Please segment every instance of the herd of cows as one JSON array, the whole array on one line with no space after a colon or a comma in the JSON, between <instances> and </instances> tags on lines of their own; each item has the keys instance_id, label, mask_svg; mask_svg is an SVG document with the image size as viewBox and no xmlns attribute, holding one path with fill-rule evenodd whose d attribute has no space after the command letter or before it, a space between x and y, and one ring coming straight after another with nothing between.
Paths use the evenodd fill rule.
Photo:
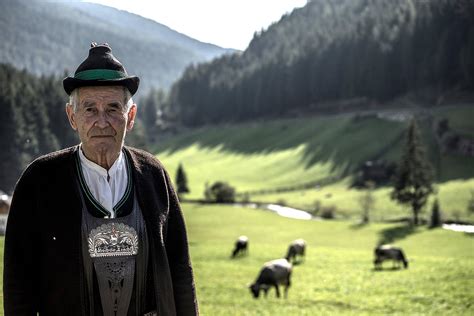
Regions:
<instances>
[{"instance_id":1,"label":"herd of cows","mask_svg":"<svg viewBox=\"0 0 474 316\"><path fill-rule=\"evenodd\" d=\"M276 296L280 297L279 285L284 286L284 294L286 298L291 282L291 276L293 264L297 263L301 263L304 259L307 243L302 239L295 239L289 246L285 257L280 259L276 259L265 263L261 269L255 281L249 287L254 298L258 298L262 290L266 298L269 288L274 287L276 292ZM380 245L374 249L374 269L382 269L382 263L387 260L392 260L393 268L399 269L402 263L404 268L408 268L408 262L402 249L389 245ZM247 236L240 236L235 242L231 257L234 258L248 254L249 240Z\"/></svg>"}]
</instances>

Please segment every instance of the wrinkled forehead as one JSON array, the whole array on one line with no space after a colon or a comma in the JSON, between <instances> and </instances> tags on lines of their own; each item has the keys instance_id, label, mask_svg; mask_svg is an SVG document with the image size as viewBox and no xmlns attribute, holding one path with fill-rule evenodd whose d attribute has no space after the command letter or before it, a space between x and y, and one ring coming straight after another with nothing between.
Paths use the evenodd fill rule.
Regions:
<instances>
[{"instance_id":1,"label":"wrinkled forehead","mask_svg":"<svg viewBox=\"0 0 474 316\"><path fill-rule=\"evenodd\" d=\"M89 87L83 87L79 88L78 93L79 104L88 103L101 103L105 102L108 103L113 102L117 102L123 105L125 102L125 97L124 90L122 86L93 86Z\"/></svg>"}]
</instances>

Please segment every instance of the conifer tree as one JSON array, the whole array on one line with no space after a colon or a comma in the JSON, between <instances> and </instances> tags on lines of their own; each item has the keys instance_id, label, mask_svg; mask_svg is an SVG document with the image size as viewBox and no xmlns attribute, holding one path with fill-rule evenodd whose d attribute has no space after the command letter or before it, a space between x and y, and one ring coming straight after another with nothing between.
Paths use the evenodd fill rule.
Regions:
<instances>
[{"instance_id":1,"label":"conifer tree","mask_svg":"<svg viewBox=\"0 0 474 316\"><path fill-rule=\"evenodd\" d=\"M467 205L467 209L469 213L474 213L474 190L472 190L470 191L470 195L471 195Z\"/></svg>"},{"instance_id":2,"label":"conifer tree","mask_svg":"<svg viewBox=\"0 0 474 316\"><path fill-rule=\"evenodd\" d=\"M190 192L187 184L187 177L183 167L181 163L180 163L177 170L176 181L177 191L178 195L182 195L184 193L188 193Z\"/></svg>"},{"instance_id":3,"label":"conifer tree","mask_svg":"<svg viewBox=\"0 0 474 316\"><path fill-rule=\"evenodd\" d=\"M433 228L441 226L442 222L441 217L441 213L438 199L435 199L435 201L433 203L431 216L430 227Z\"/></svg>"},{"instance_id":4,"label":"conifer tree","mask_svg":"<svg viewBox=\"0 0 474 316\"><path fill-rule=\"evenodd\" d=\"M157 112L155 96L156 92L153 89L148 95L143 98L141 105L142 105L141 110L142 119L144 124L145 131L149 141L153 141L155 137L156 130Z\"/></svg>"},{"instance_id":5,"label":"conifer tree","mask_svg":"<svg viewBox=\"0 0 474 316\"><path fill-rule=\"evenodd\" d=\"M0 190L10 193L13 189L14 185L21 173L22 165L21 141L22 135L21 135L23 124L20 116L12 101L8 100L8 96L0 95L0 104L2 107L2 115L0 118L0 169L2 172L2 177L0 177Z\"/></svg>"},{"instance_id":6,"label":"conifer tree","mask_svg":"<svg viewBox=\"0 0 474 316\"><path fill-rule=\"evenodd\" d=\"M418 226L419 220L419 213L425 205L429 196L434 190L432 185L433 177L432 167L426 157L417 125L414 118L408 128L405 146L403 150L403 154L398 166L398 169L395 175L394 187L391 193L391 198L401 204L409 205L413 213L413 223Z\"/></svg>"}]
</instances>

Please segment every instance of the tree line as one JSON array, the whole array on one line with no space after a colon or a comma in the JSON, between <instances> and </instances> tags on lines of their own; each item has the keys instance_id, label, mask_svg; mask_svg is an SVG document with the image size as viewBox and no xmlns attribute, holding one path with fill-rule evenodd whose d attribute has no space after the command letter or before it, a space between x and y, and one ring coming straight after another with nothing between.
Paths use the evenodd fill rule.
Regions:
<instances>
[{"instance_id":1,"label":"tree line","mask_svg":"<svg viewBox=\"0 0 474 316\"><path fill-rule=\"evenodd\" d=\"M193 126L222 122L247 120L262 117L274 117L291 114L304 115L309 112L335 111L339 110L330 101L367 99L363 106L376 106L401 95L415 91L430 104L436 103L436 98L451 89L472 91L474 87L474 54L474 2L466 0L417 1L413 0L315 0L287 15L264 31L256 32L248 48L242 53L229 54L208 63L190 65L179 80L174 83L166 99L156 103L165 119Z\"/></svg>"},{"instance_id":2,"label":"tree line","mask_svg":"<svg viewBox=\"0 0 474 316\"><path fill-rule=\"evenodd\" d=\"M68 98L63 89L62 80L66 75L60 76L53 75L47 76L37 76L29 73L25 70L19 70L10 65L0 63L0 108L2 112L0 120L0 190L8 193L12 192L14 186L22 171L29 162L43 154L78 144L78 138L70 126L65 113L65 108ZM142 122L138 119L132 133L128 134L126 143L142 148L147 147L144 128Z\"/></svg>"},{"instance_id":3,"label":"tree line","mask_svg":"<svg viewBox=\"0 0 474 316\"><path fill-rule=\"evenodd\" d=\"M62 87L61 81L56 76L46 76L38 77L23 71L18 70L7 64L0 64L0 106L3 114L0 118L0 168L2 175L0 179L0 189L7 192L11 191L24 167L32 160L42 154L77 143L76 136L65 120L64 106L67 99Z\"/></svg>"}]
</instances>

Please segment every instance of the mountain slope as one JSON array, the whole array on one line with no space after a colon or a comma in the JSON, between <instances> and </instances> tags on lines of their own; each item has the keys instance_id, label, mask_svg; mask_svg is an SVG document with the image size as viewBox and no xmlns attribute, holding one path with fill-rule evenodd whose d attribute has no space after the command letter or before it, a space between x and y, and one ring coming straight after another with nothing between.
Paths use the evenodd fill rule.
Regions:
<instances>
[{"instance_id":1,"label":"mountain slope","mask_svg":"<svg viewBox=\"0 0 474 316\"><path fill-rule=\"evenodd\" d=\"M235 187L239 194L239 199L248 197L253 201L277 202L284 199L289 205L311 210L316 200L321 200L324 205L331 203L337 206L340 212L353 213L361 208L358 204L359 190L350 188L365 161L384 161L395 163L399 161L409 120L414 115L418 118L428 156L435 169L439 198L444 210L451 212L458 210L474 221L474 215L464 213L474 181L474 157L443 151L436 142L432 122L447 118L454 131L467 135L474 135L474 128L463 124L467 118L474 118L474 108L469 105L452 106L432 109L428 114L422 110L401 110L383 111L360 114L338 115L262 121L206 127L189 130L162 142L155 151L173 178L179 164L183 165L187 175L190 192L186 198L203 198L206 184L211 185L217 181L224 181ZM376 192L377 199L387 214L406 216L405 209L390 201L388 187L380 186Z\"/></svg>"},{"instance_id":2,"label":"mountain slope","mask_svg":"<svg viewBox=\"0 0 474 316\"><path fill-rule=\"evenodd\" d=\"M230 51L213 45L199 42L151 20L120 10L95 4L74 2L70 3L46 2L37 0L29 1L24 0L14 1L2 1L2 9L0 13L0 62L9 63L20 69L26 68L30 72L36 74L62 74L66 69L70 75L86 56L90 42L107 42L112 46L114 53L127 67L127 72L141 76L144 91L153 86L167 88L180 74L187 65L211 59Z\"/></svg>"},{"instance_id":3,"label":"mountain slope","mask_svg":"<svg viewBox=\"0 0 474 316\"><path fill-rule=\"evenodd\" d=\"M474 54L474 2L462 0L419 1L415 0L314 0L286 15L266 30L256 33L248 48L242 54L226 55L211 62L188 67L181 78L173 84L168 105L163 106L166 115L188 126L196 126L223 122L251 120L257 117L278 117L296 115L306 115L311 112L342 112L349 110L384 107L388 103L402 95L412 94L417 102L430 106L442 103L448 93L472 93L474 89ZM346 101L343 106L335 103L342 100Z\"/></svg>"}]
</instances>

